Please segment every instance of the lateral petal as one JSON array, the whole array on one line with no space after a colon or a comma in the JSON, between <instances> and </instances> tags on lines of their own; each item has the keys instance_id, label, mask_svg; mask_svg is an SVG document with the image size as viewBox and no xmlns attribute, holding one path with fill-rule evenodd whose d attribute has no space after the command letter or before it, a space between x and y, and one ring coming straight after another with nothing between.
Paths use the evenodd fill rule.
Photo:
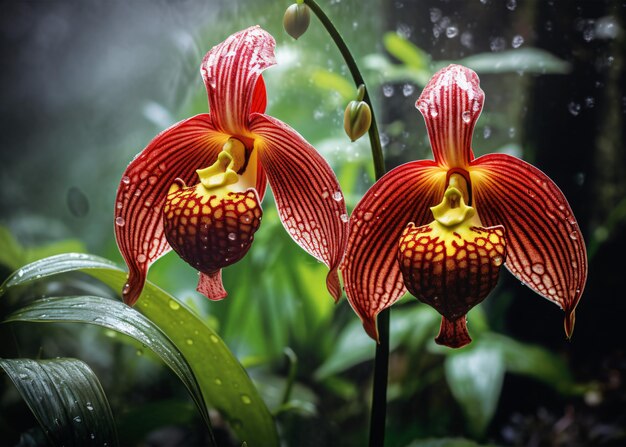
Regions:
<instances>
[{"instance_id":1,"label":"lateral petal","mask_svg":"<svg viewBox=\"0 0 626 447\"><path fill-rule=\"evenodd\" d=\"M423 160L406 163L392 170L375 183L365 194L353 211L350 223L350 232L346 254L342 267L344 285L349 302L362 321L366 331L373 339L378 340L376 321L377 314L397 301L406 291L397 260L398 243L403 230L410 221L420 226L431 221L433 217L429 208L437 204L441 199L445 188L446 172L433 161Z\"/></svg>"},{"instance_id":2,"label":"lateral petal","mask_svg":"<svg viewBox=\"0 0 626 447\"><path fill-rule=\"evenodd\" d=\"M574 310L581 297L587 277L587 255L581 232L566 198L555 183L539 169L517 158L504 154L488 154L473 161L470 173L475 206L484 225L504 225L507 231L508 256L505 265L513 274L538 294L560 306L566 312L565 329L568 338L572 335L574 320Z\"/></svg>"},{"instance_id":3,"label":"lateral petal","mask_svg":"<svg viewBox=\"0 0 626 447\"><path fill-rule=\"evenodd\" d=\"M471 150L471 142L475 124L481 112L484 101L484 93L480 87L478 75L472 70L459 65L449 65L436 73L425 87L416 103L416 107L420 110L424 118L435 160L439 164L448 168L466 168L473 157Z\"/></svg>"},{"instance_id":4,"label":"lateral petal","mask_svg":"<svg viewBox=\"0 0 626 447\"><path fill-rule=\"evenodd\" d=\"M253 26L230 36L223 42L212 48L203 59L201 66L201 71L207 90L210 110L217 129L235 136L247 136L249 114L253 112L262 112L265 108L265 89L261 74L263 70L275 64L274 50L275 42L273 37L258 26Z\"/></svg>"},{"instance_id":5,"label":"lateral petal","mask_svg":"<svg viewBox=\"0 0 626 447\"><path fill-rule=\"evenodd\" d=\"M341 297L341 290L337 270L344 254L348 231L348 217L345 202L337 179L331 168L318 152L300 135L284 123L268 115L254 114L251 120L250 130L256 135L255 146L259 152L259 160L264 169L275 199L281 221L295 242L311 255L328 266L330 271L327 277L327 288L336 301Z\"/></svg>"},{"instance_id":6,"label":"lateral petal","mask_svg":"<svg viewBox=\"0 0 626 447\"><path fill-rule=\"evenodd\" d=\"M162 209L168 190L177 177L188 183L197 183L195 170L212 164L228 136L216 131L209 114L201 114L178 123L156 136L149 144L129 165L125 171L117 191L115 214L115 236L120 251L129 269L129 279L123 291L123 300L131 306L137 301L143 287L150 264L171 249L164 236Z\"/></svg>"}]
</instances>

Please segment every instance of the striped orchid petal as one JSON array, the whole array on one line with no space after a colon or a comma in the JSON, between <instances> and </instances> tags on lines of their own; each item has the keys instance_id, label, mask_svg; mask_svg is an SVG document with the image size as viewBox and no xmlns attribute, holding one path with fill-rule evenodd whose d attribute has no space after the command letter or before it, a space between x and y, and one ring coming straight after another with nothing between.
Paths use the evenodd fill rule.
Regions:
<instances>
[{"instance_id":1,"label":"striped orchid petal","mask_svg":"<svg viewBox=\"0 0 626 447\"><path fill-rule=\"evenodd\" d=\"M346 293L352 307L361 319L366 331L373 339L378 340L376 321L377 314L397 301L406 291L400 269L396 259L400 237L407 224L411 222L418 226L426 224L432 220L431 206L439 202L445 188L446 172L432 161L417 161L404 164L390 171L371 187L354 209L351 219L348 245L342 271Z\"/></svg>"},{"instance_id":2,"label":"striped orchid petal","mask_svg":"<svg viewBox=\"0 0 626 447\"><path fill-rule=\"evenodd\" d=\"M223 132L236 136L247 136L249 115L253 112L263 112L266 104L265 97L265 89L261 74L263 70L275 64L274 50L275 44L274 38L258 26L253 26L230 36L223 42L212 48L203 59L201 70L208 94L210 111L214 120L215 126Z\"/></svg>"},{"instance_id":3,"label":"striped orchid petal","mask_svg":"<svg viewBox=\"0 0 626 447\"><path fill-rule=\"evenodd\" d=\"M507 231L508 255L505 265L515 276L540 295L560 306L566 312L565 329L568 338L572 335L574 323L574 311L583 291L587 274L587 260L584 242L578 225L564 195L551 179L541 171L528 163L506 154L489 154L474 160L470 169L476 207L483 223L487 225L504 225Z\"/></svg>"},{"instance_id":4,"label":"striped orchid petal","mask_svg":"<svg viewBox=\"0 0 626 447\"><path fill-rule=\"evenodd\" d=\"M162 210L164 200L171 185L177 177L189 183L196 182L195 170L213 163L228 137L216 131L210 116L205 113L180 122L159 134L149 144L128 166L123 176L117 192L115 214L115 229L116 241L129 269L129 279L123 291L123 298L127 304L132 305L136 302L143 287L150 264L171 249L164 236Z\"/></svg>"},{"instance_id":5,"label":"striped orchid petal","mask_svg":"<svg viewBox=\"0 0 626 447\"><path fill-rule=\"evenodd\" d=\"M479 85L479 79L475 72L465 67L458 65L451 65L435 73L422 92L416 104L424 118L426 125L435 160L438 164L447 168L465 168L473 157L470 146L474 128L482 109L484 101L484 94Z\"/></svg>"},{"instance_id":6,"label":"striped orchid petal","mask_svg":"<svg viewBox=\"0 0 626 447\"><path fill-rule=\"evenodd\" d=\"M342 294L337 271L343 256L347 239L348 217L344 200L339 184L331 168L316 150L310 145L294 130L282 122L267 115L254 114L250 122L250 129L256 136L255 147L259 152L259 159L264 169L273 192L281 221L291 236L303 249L330 268L327 278L327 287L334 299L338 300Z\"/></svg>"}]
</instances>

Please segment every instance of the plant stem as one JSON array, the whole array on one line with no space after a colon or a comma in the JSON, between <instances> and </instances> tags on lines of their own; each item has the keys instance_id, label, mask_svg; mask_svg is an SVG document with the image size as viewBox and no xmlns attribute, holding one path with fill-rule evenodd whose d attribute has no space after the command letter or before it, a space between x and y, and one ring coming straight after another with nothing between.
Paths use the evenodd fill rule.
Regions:
<instances>
[{"instance_id":1,"label":"plant stem","mask_svg":"<svg viewBox=\"0 0 626 447\"><path fill-rule=\"evenodd\" d=\"M350 51L337 29L329 18L314 0L304 0L304 3L313 11L325 28L338 48L351 74L357 88L361 85L367 86L366 84ZM384 160L382 150L380 143L380 139L373 106L369 94L368 88L366 87L363 100L370 106L372 120L370 128L368 132L370 142L376 181L385 174Z\"/></svg>"},{"instance_id":2,"label":"plant stem","mask_svg":"<svg viewBox=\"0 0 626 447\"><path fill-rule=\"evenodd\" d=\"M384 447L387 398L387 391L389 352L389 339L390 311L388 307L380 312L377 318L377 324L379 335L379 342L376 347L376 351L374 367L374 378L372 394L372 405L370 421L369 447ZM351 53L344 40L330 19L314 0L303 0L319 19L335 43L343 57L348 67L357 88L361 85L366 86L365 82ZM365 87L364 101L368 104L371 110L371 125L368 132L370 142L375 175L376 180L380 179L385 173L384 159L374 110L369 94L369 90Z\"/></svg>"}]
</instances>

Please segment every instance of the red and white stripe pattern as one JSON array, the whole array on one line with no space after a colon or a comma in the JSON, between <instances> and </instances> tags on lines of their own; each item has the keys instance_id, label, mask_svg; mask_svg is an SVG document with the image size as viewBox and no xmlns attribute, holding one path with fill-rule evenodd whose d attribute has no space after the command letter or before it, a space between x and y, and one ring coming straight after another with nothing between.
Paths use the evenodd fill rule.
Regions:
<instances>
[{"instance_id":1,"label":"red and white stripe pattern","mask_svg":"<svg viewBox=\"0 0 626 447\"><path fill-rule=\"evenodd\" d=\"M405 227L410 221L419 227L433 220L430 207L439 202L444 192L446 172L432 161L415 161L399 166L385 175L369 189L355 208L351 216L349 239L342 272L346 294L351 305L361 319L366 331L373 339L378 340L376 321L377 314L397 301L406 291L397 260L398 242Z\"/></svg>"},{"instance_id":2,"label":"red and white stripe pattern","mask_svg":"<svg viewBox=\"0 0 626 447\"><path fill-rule=\"evenodd\" d=\"M129 279L123 291L123 298L127 304L132 305L136 302L143 287L149 265L170 249L163 232L162 211L164 200L170 187L177 177L188 183L196 183L196 169L210 165L216 160L217 156L228 137L215 131L211 118L208 114L202 114L178 123L156 136L148 146L131 162L124 173L117 192L115 208L115 231L118 247L129 268Z\"/></svg>"},{"instance_id":3,"label":"red and white stripe pattern","mask_svg":"<svg viewBox=\"0 0 626 447\"><path fill-rule=\"evenodd\" d=\"M489 154L473 161L470 170L476 207L484 225L504 225L507 231L508 256L505 264L509 271L538 294L560 306L566 313L565 328L568 338L572 334L574 323L574 312L583 292L587 275L587 256L584 242L579 226L565 197L556 184L539 169L517 158L504 154Z\"/></svg>"},{"instance_id":4,"label":"red and white stripe pattern","mask_svg":"<svg viewBox=\"0 0 626 447\"><path fill-rule=\"evenodd\" d=\"M256 135L255 147L259 152L259 159L264 169L275 199L280 218L285 228L297 244L314 257L331 268L327 278L327 288L336 301L341 297L341 290L337 270L344 254L347 238L348 216L343 195L334 172L322 157L301 135L281 121L266 115L254 114L250 122L250 129Z\"/></svg>"},{"instance_id":5,"label":"red and white stripe pattern","mask_svg":"<svg viewBox=\"0 0 626 447\"><path fill-rule=\"evenodd\" d=\"M223 42L215 46L207 53L202 62L201 71L208 94L210 110L217 128L234 136L247 136L249 114L255 112L265 112L265 88L261 76L262 71L275 64L274 50L275 42L273 37L258 26L253 26L230 36Z\"/></svg>"},{"instance_id":6,"label":"red and white stripe pattern","mask_svg":"<svg viewBox=\"0 0 626 447\"><path fill-rule=\"evenodd\" d=\"M450 65L435 74L423 90L416 104L424 118L426 125L435 160L440 165L450 168L465 168L473 157L471 151L471 142L474 128L482 109L484 101L484 92L480 89L478 77L474 71L459 65Z\"/></svg>"}]
</instances>

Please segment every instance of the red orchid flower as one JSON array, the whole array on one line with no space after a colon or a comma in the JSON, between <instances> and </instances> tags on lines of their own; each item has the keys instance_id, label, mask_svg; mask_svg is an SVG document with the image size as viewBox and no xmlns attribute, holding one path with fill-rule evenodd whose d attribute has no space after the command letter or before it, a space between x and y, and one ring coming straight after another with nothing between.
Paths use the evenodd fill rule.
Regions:
<instances>
[{"instance_id":1,"label":"red orchid flower","mask_svg":"<svg viewBox=\"0 0 626 447\"><path fill-rule=\"evenodd\" d=\"M221 269L241 259L249 249L262 217L261 204L268 180L272 189L281 221L294 240L307 252L328 266L327 287L337 301L341 293L337 270L345 249L348 219L344 200L334 173L318 152L288 125L264 113L266 106L266 89L261 73L275 63L273 37L257 26L234 34L208 52L201 63L201 73L207 89L210 112L184 120L157 135L126 169L117 192L115 216L115 230L118 246L129 268L129 278L123 290L124 301L131 306L136 302L142 290L150 264L172 248L186 261L200 272L198 290L214 301L226 297L221 278Z\"/></svg>"},{"instance_id":2,"label":"red orchid flower","mask_svg":"<svg viewBox=\"0 0 626 447\"><path fill-rule=\"evenodd\" d=\"M381 178L365 195L353 211L347 250L342 269L347 297L371 337L377 340L376 316L382 310L390 306L407 291L436 309L443 317L436 343L459 348L471 342L466 325L466 313L485 298L496 285L500 266L504 264L510 272L538 294L560 306L565 311L565 333L570 338L574 325L574 311L583 291L587 273L586 249L579 228L566 198L550 178L534 166L507 154L489 154L475 159L471 147L473 129L483 107L484 95L475 72L459 65L451 65L436 73L424 89L416 104L425 120L435 159L409 162L394 169Z\"/></svg>"}]
</instances>

